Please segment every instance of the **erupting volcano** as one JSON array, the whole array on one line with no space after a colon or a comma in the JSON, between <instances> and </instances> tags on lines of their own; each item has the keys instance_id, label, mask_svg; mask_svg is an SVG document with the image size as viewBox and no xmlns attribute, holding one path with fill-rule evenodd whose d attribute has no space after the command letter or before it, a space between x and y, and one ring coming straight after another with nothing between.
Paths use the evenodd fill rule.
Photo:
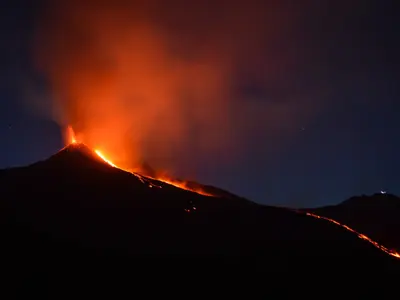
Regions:
<instances>
[{"instance_id":1,"label":"erupting volcano","mask_svg":"<svg viewBox=\"0 0 400 300\"><path fill-rule=\"evenodd\" d=\"M0 171L0 189L2 193L0 204L0 230L3 240L2 255L10 260L14 269L25 270L27 264L39 262L38 266L28 270L45 269L51 274L65 271L52 269L55 262L68 262L68 268L74 268L74 279L80 276L86 281L88 277L95 282L100 277L118 281L125 272L144 272L150 268L156 273L166 270L161 261L166 258L168 268L189 278L210 270L237 276L241 275L243 265L251 275L257 272L288 272L299 269L318 272L348 269L361 270L367 265L377 274L399 269L399 253L384 246L356 230L335 220L311 212L261 205L211 186L146 175L155 171L125 170L109 158L105 150L86 144L69 127L67 131L66 147L47 159L24 167ZM97 268L90 267L83 276L80 271L89 259L95 259ZM106 268L104 262L109 259L113 262ZM127 270L116 270L116 265Z\"/></svg>"},{"instance_id":2,"label":"erupting volcano","mask_svg":"<svg viewBox=\"0 0 400 300\"><path fill-rule=\"evenodd\" d=\"M94 153L99 157L105 162L111 166L131 173L136 176L142 181L143 181L144 176L166 183L182 189L197 193L201 195L213 197L217 197L218 196L207 192L197 184L193 182L191 183L184 181L179 180L168 177L164 174L162 175L156 172L151 172L157 175L153 178L146 171L139 167L134 170L126 169L120 166L115 165L111 160L107 158L105 154L99 149L93 149ZM85 144L82 142L78 141L75 135L73 128L70 126L68 126L66 136L67 146L72 145ZM150 187L156 186L157 185L150 185ZM192 187L188 185L192 184ZM197 185L197 187L193 186L193 185ZM161 186L157 186L157 187L161 188Z\"/></svg>"},{"instance_id":3,"label":"erupting volcano","mask_svg":"<svg viewBox=\"0 0 400 300\"><path fill-rule=\"evenodd\" d=\"M205 196L213 197L217 197L217 195L206 192L205 189L200 187L194 188L189 187L188 183L161 176L159 177L152 177L142 173L140 167L132 171L132 170L122 168L116 165L110 160L98 149L90 150L103 161L112 167L128 172L135 176L144 184L151 188L162 188L162 186L155 183L156 180L179 188ZM360 238L368 242L380 250L393 257L400 258L400 254L394 250L388 248L382 245L363 234L351 228L350 227L335 220L309 212L305 212L306 215L312 217L325 220L340 227L345 229ZM67 131L67 147L87 147L85 144L78 141L71 126L68 126ZM189 212L197 210L197 208L193 206L191 209L185 208L184 211ZM299 213L304 213L300 211L296 211Z\"/></svg>"}]
</instances>

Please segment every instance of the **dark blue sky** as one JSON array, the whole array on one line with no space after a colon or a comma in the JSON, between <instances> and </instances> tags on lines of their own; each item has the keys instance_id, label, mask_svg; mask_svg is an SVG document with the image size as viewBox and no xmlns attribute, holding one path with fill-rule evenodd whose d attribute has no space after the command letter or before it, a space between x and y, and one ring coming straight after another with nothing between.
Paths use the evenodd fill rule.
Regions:
<instances>
[{"instance_id":1,"label":"dark blue sky","mask_svg":"<svg viewBox=\"0 0 400 300\"><path fill-rule=\"evenodd\" d=\"M393 1L307 1L307 6L283 6L282 10L293 8L300 17L291 22L274 24L286 24L290 30L276 29L277 39L269 39L270 43L265 49L267 55L283 53L280 59L289 65L295 60L295 67L269 74L271 79L259 81L243 74L237 82L238 92L248 94L258 101L279 102L295 99L294 111L306 111L295 119L289 114L279 118L279 123L284 124L285 138L281 138L276 121L267 122L251 131L248 140L243 141L240 159L233 160L228 164L219 164L218 157L214 157L196 167L196 176L198 181L218 186L261 203L294 206L313 206L337 203L353 195L370 194L383 190L400 195L400 142L399 65L400 41L398 15ZM33 32L39 9L33 2L19 0L1 4L0 14L1 60L0 83L0 134L1 138L0 163L1 168L23 165L45 158L63 147L61 129L57 123L30 105L37 97L50 97L48 84L38 82L32 61L32 50ZM247 63L252 64L252 59L249 55ZM273 65L267 58L266 64ZM246 125L252 118L246 118ZM268 3L261 7L267 9Z\"/></svg>"}]
</instances>

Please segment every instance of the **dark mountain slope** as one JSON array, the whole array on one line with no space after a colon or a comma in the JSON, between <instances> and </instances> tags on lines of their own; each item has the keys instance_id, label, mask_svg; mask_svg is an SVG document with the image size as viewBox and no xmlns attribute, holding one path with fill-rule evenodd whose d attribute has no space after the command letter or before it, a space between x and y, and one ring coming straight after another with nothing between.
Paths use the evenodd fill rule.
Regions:
<instances>
[{"instance_id":1,"label":"dark mountain slope","mask_svg":"<svg viewBox=\"0 0 400 300\"><path fill-rule=\"evenodd\" d=\"M375 194L371 196L365 196L353 197L335 206L329 206L305 210L340 221L365 234L382 244L386 245L390 248L400 250L400 198L389 194Z\"/></svg>"},{"instance_id":2,"label":"dark mountain slope","mask_svg":"<svg viewBox=\"0 0 400 300\"><path fill-rule=\"evenodd\" d=\"M69 279L96 282L125 280L127 272L131 274L166 274L162 281L174 276L174 280L201 278L205 272L210 276L243 278L289 272L311 273L316 274L337 272L358 273L373 269L376 276L399 270L399 262L346 230L323 220L319 220L285 209L258 205L238 197L206 197L154 180L128 173L105 164L88 149L82 146L73 146L65 149L47 160L25 167L0 171L1 200L0 205L1 236L3 240L2 254L10 268L3 267L2 272L6 272L8 278L16 278L43 282L44 278L55 278L69 273Z\"/></svg>"}]
</instances>

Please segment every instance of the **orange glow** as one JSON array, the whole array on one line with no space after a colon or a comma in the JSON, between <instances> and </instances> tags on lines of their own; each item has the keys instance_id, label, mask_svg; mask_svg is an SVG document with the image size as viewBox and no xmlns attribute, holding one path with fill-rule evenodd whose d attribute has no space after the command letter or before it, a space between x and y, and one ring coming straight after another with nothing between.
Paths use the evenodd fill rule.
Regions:
<instances>
[{"instance_id":1,"label":"orange glow","mask_svg":"<svg viewBox=\"0 0 400 300\"><path fill-rule=\"evenodd\" d=\"M77 143L77 142L73 128L70 126L68 126L67 129L67 134L66 132L67 138L66 136L67 142L67 144L73 144Z\"/></svg>"},{"instance_id":2,"label":"orange glow","mask_svg":"<svg viewBox=\"0 0 400 300\"><path fill-rule=\"evenodd\" d=\"M260 64L259 60L266 58L264 46L270 47L269 35L275 42L276 31L260 25L269 15L276 16L267 9L260 9L258 0L250 0L244 5L231 1L228 6L218 0L214 3L218 8L212 9L203 1L197 1L195 5L187 5L183 0L171 5L162 0L114 1L97 1L59 0L46 2L35 25L33 40L34 63L38 70L48 81L51 92L51 105L46 106L47 102L39 102L44 114L61 125L72 124L78 139L95 149L99 149L116 165L132 170L143 161L150 161L158 169L167 170L174 174L195 173L200 161L215 161L220 166L236 159L251 136L258 130L271 130L289 128L288 122L299 123L291 114L299 110L291 107L288 112L286 100L282 106L273 101L254 101L252 93L243 93L237 86L237 79L242 73L258 84L269 78L275 78L270 84L275 85L276 71L270 70L274 64L279 72L282 68L282 59ZM264 76L259 70L271 72ZM206 20L206 26L197 26ZM223 8L224 14L216 13ZM301 110L309 106L301 105ZM286 16L283 20L292 20Z\"/></svg>"},{"instance_id":3,"label":"orange glow","mask_svg":"<svg viewBox=\"0 0 400 300\"><path fill-rule=\"evenodd\" d=\"M307 212L306 215L309 216L319 219L322 219L332 223L345 229L357 235L359 238L364 240L368 242L377 248L389 255L398 258L400 258L400 253L396 252L395 250L389 249L386 247L373 240L367 236L361 233L360 233L346 225L339 222L335 220L322 216Z\"/></svg>"},{"instance_id":4,"label":"orange glow","mask_svg":"<svg viewBox=\"0 0 400 300\"><path fill-rule=\"evenodd\" d=\"M103 160L110 165L116 168L119 168L109 160L98 150L94 150L97 155Z\"/></svg>"},{"instance_id":5,"label":"orange glow","mask_svg":"<svg viewBox=\"0 0 400 300\"><path fill-rule=\"evenodd\" d=\"M128 169L118 166L112 162L112 160L107 157L103 152L98 149L94 149L95 154L112 167L117 168L130 173L134 175L145 184L149 185L149 188L156 187L161 188L161 186L156 185L147 179L152 179L160 181L179 188L199 194L204 196L208 196L212 197L215 195L206 192L200 188L193 188L189 187L187 182L174 179L169 177L164 174L159 176L153 177L140 175L140 169L134 172ZM67 126L67 144L74 144L78 143L72 126Z\"/></svg>"},{"instance_id":6,"label":"orange glow","mask_svg":"<svg viewBox=\"0 0 400 300\"><path fill-rule=\"evenodd\" d=\"M189 187L187 182L174 179L168 177L164 175L160 176L157 176L155 179L174 186L182 189L197 193L204 196L216 196L206 192L200 188L193 188Z\"/></svg>"}]
</instances>

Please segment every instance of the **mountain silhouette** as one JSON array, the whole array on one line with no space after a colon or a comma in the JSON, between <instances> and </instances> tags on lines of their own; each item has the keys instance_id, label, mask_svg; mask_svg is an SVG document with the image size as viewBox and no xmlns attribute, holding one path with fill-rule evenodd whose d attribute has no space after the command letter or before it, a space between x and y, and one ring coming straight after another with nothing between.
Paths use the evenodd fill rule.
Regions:
<instances>
[{"instance_id":1,"label":"mountain silhouette","mask_svg":"<svg viewBox=\"0 0 400 300\"><path fill-rule=\"evenodd\" d=\"M337 205L327 206L310 209L303 209L307 211L331 218L348 225L353 228L371 237L376 241L400 252L400 240L399 236L400 228L400 198L394 195L383 193L377 193L370 196L363 195L350 198Z\"/></svg>"},{"instance_id":2,"label":"mountain silhouette","mask_svg":"<svg viewBox=\"0 0 400 300\"><path fill-rule=\"evenodd\" d=\"M63 149L48 159L28 166L0 171L0 188L1 192L0 213L2 244L2 255L10 266L2 268L12 282L34 282L39 285L48 280L54 281L57 276L67 276L69 280L81 280L86 287L92 281L98 288L99 282L119 281L127 278L125 274L148 274L194 280L203 276L216 276L242 278L251 276L292 272L300 272L319 274L346 271L358 272L367 266L380 276L399 269L399 261L341 227L288 209L261 205L215 188L196 185L216 191L217 197L203 196L142 175L129 173L109 165L83 144L73 144Z\"/></svg>"}]
</instances>

